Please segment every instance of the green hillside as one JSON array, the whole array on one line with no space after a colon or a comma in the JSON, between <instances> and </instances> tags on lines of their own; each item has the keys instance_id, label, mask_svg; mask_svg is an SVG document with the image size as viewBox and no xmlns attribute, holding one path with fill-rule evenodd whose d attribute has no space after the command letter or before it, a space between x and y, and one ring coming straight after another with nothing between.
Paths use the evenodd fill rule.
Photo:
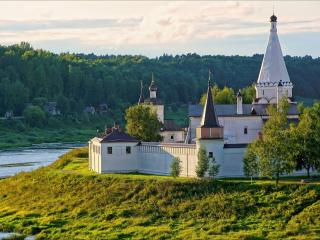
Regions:
<instances>
[{"instance_id":1,"label":"green hillside","mask_svg":"<svg viewBox=\"0 0 320 240\"><path fill-rule=\"evenodd\" d=\"M0 46L0 117L4 115L6 111L11 110L17 116L22 114L26 106L31 104L42 106L49 102L56 102L58 108L63 114L82 113L86 106L97 106L103 103L107 104L109 108L114 110L123 109L138 101L140 90L140 81L142 80L146 86L144 90L147 97L152 71L154 74L156 83L159 88L159 95L165 104L186 104L190 102L197 102L207 87L208 69L213 69L213 81L221 87L227 86L237 90L244 87L249 86L257 80L263 55L257 54L250 56L225 56L219 55L213 56L209 55L201 56L197 54L175 55L165 55L155 58L128 55L122 56L109 55L99 56L92 54L71 54L67 53L57 54L42 50L32 48L27 42L10 46ZM320 86L319 82L320 68L320 58L284 56L289 74L294 85L294 95L314 99L320 99Z\"/></svg>"},{"instance_id":2,"label":"green hillside","mask_svg":"<svg viewBox=\"0 0 320 240\"><path fill-rule=\"evenodd\" d=\"M271 181L258 181L253 184L244 180L223 180L215 181L180 178L163 177L142 175L98 175L87 171L87 149L74 150L65 155L52 165L35 171L31 173L22 173L14 177L0 181L0 231L14 231L26 234L35 234L40 239L199 239L319 239L320 233L320 185L315 183L303 184L283 180L277 188Z\"/></svg>"}]
</instances>

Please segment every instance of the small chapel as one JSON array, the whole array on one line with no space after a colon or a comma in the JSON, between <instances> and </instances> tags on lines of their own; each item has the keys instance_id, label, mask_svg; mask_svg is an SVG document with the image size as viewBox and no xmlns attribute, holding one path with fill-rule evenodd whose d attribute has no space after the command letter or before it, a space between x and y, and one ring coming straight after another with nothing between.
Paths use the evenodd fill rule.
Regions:
<instances>
[{"instance_id":1,"label":"small chapel","mask_svg":"<svg viewBox=\"0 0 320 240\"><path fill-rule=\"evenodd\" d=\"M211 73L209 73L205 105L188 105L188 112L189 123L187 128L181 128L171 120L165 120L164 105L157 96L157 87L152 73L149 89L150 97L145 99L143 95L143 86L141 82L141 94L137 104L149 104L155 109L159 121L164 124L161 133L163 142L142 142L130 136L117 127L105 136L100 138L96 137L89 141L89 169L99 173L117 173L136 172L150 174L169 175L172 158L178 157L181 162L182 171L180 175L189 177L196 176L197 154L201 146L205 147L209 158L214 158L220 166L218 177L243 177L243 158L247 145L259 136L264 124L268 120L267 107L271 104L276 104L285 96L290 106L287 118L291 121L298 121L297 103L294 99L292 92L293 87L284 60L277 32L277 17L273 14L270 18L270 35L255 87L257 95L251 104L243 104L241 92L238 92L236 104L215 104L211 90L212 86Z\"/></svg>"}]
</instances>

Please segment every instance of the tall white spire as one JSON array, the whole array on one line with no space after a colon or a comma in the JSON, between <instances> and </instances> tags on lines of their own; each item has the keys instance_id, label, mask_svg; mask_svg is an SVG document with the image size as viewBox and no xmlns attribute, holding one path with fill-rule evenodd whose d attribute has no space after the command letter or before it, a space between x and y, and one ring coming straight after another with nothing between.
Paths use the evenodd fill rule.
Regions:
<instances>
[{"instance_id":1,"label":"tall white spire","mask_svg":"<svg viewBox=\"0 0 320 240\"><path fill-rule=\"evenodd\" d=\"M286 66L284 61L282 52L280 44L277 33L277 17L273 14L270 18L271 27L270 32L269 39L266 51L264 56L259 75L257 83L260 84L268 83L269 84L273 84L277 83L281 80L284 83L291 83Z\"/></svg>"}]
</instances>

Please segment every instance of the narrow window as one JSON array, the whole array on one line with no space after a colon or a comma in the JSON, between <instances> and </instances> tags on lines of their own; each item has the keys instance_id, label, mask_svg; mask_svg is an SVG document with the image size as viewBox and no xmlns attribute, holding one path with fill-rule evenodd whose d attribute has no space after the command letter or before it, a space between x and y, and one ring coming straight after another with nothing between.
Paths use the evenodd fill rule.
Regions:
<instances>
[{"instance_id":1,"label":"narrow window","mask_svg":"<svg viewBox=\"0 0 320 240\"><path fill-rule=\"evenodd\" d=\"M174 136L172 134L170 138L171 138L172 141L174 138Z\"/></svg>"},{"instance_id":2,"label":"narrow window","mask_svg":"<svg viewBox=\"0 0 320 240\"><path fill-rule=\"evenodd\" d=\"M131 154L131 147L130 146L126 146L126 154Z\"/></svg>"},{"instance_id":3,"label":"narrow window","mask_svg":"<svg viewBox=\"0 0 320 240\"><path fill-rule=\"evenodd\" d=\"M263 96L264 94L264 89L263 91Z\"/></svg>"},{"instance_id":4,"label":"narrow window","mask_svg":"<svg viewBox=\"0 0 320 240\"><path fill-rule=\"evenodd\" d=\"M209 158L213 158L213 152L209 152Z\"/></svg>"},{"instance_id":5,"label":"narrow window","mask_svg":"<svg viewBox=\"0 0 320 240\"><path fill-rule=\"evenodd\" d=\"M244 127L244 134L247 134L248 132L248 128L246 127Z\"/></svg>"},{"instance_id":6,"label":"narrow window","mask_svg":"<svg viewBox=\"0 0 320 240\"><path fill-rule=\"evenodd\" d=\"M112 154L112 147L108 147L107 149L107 153L110 154Z\"/></svg>"}]
</instances>

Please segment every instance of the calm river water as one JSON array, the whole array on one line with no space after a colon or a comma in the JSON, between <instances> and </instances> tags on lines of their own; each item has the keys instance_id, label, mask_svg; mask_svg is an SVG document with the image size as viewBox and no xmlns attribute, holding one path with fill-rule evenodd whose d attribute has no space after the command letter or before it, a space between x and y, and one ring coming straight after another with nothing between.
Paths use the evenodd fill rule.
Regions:
<instances>
[{"instance_id":1,"label":"calm river water","mask_svg":"<svg viewBox=\"0 0 320 240\"><path fill-rule=\"evenodd\" d=\"M29 148L21 148L13 150L0 151L0 178L12 176L20 172L24 172L31 171L37 168L51 164L54 161L60 156L68 151L73 148L77 147L84 146L84 144L66 144L55 143L51 144L43 144L35 145Z\"/></svg>"}]
</instances>

